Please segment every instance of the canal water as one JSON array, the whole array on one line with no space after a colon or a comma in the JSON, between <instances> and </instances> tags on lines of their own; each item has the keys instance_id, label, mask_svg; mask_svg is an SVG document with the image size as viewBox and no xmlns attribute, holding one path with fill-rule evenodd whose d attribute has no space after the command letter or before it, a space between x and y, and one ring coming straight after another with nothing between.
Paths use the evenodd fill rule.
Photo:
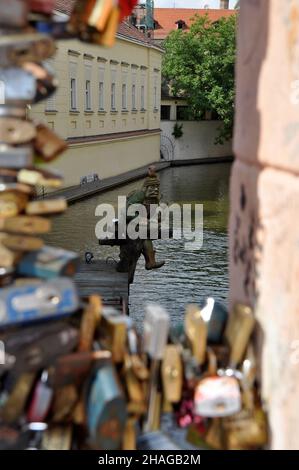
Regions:
<instances>
[{"instance_id":1,"label":"canal water","mask_svg":"<svg viewBox=\"0 0 299 470\"><path fill-rule=\"evenodd\" d=\"M203 247L197 251L185 250L185 240L168 240L154 241L157 260L165 260L166 264L162 269L155 271L145 271L143 258L139 260L134 282L130 290L130 313L140 327L142 322L145 302L158 302L168 310L174 324L183 318L185 305L189 302L202 303L208 295L226 303L228 292L228 239L227 230L229 203L229 179L231 166L228 162L219 164L199 165L165 169L160 173L162 200L168 203L191 204L203 204L204 216ZM83 256L86 251L92 251L96 257L103 258L110 256L118 259L119 248L99 247L95 234L95 227L98 219L95 215L96 206L103 203L109 203L117 207L117 196L125 196L134 189L141 186L142 181L137 181L88 199L70 206L66 213L54 219L52 232L47 243L77 251Z\"/></svg>"}]
</instances>

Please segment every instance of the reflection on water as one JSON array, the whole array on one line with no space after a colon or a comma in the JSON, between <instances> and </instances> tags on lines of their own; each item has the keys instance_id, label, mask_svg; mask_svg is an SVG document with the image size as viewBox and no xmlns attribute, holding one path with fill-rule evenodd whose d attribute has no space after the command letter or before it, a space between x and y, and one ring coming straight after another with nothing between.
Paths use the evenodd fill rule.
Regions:
<instances>
[{"instance_id":1,"label":"reflection on water","mask_svg":"<svg viewBox=\"0 0 299 470\"><path fill-rule=\"evenodd\" d=\"M186 251L184 240L156 241L155 245L158 260L166 259L166 265L158 271L145 271L143 258L139 260L134 283L130 292L130 312L140 324L143 314L145 301L158 302L167 308L174 322L180 321L184 312L184 307L187 302L202 302L207 296L211 295L226 302L228 290L228 241L227 232L228 210L228 193L230 169L231 164L220 164L200 165L167 169L160 173L161 187L164 202L173 203L199 203L204 205L204 233L203 246L200 251ZM121 187L70 206L66 214L58 217L53 221L53 230L48 242L52 244L77 251L83 255L87 251L92 251L99 257L104 258L108 256L118 257L119 248L99 247L95 234L95 227L97 220L95 216L95 209L98 204L105 203L110 203L116 206L118 196L127 194L134 189L141 186L142 182L138 181Z\"/></svg>"}]
</instances>

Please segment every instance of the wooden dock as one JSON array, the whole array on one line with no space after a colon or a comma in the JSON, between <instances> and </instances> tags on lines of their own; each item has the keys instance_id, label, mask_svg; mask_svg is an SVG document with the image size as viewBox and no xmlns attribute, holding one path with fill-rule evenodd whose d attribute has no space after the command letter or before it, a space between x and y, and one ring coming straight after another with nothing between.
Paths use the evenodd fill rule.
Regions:
<instances>
[{"instance_id":1,"label":"wooden dock","mask_svg":"<svg viewBox=\"0 0 299 470\"><path fill-rule=\"evenodd\" d=\"M129 292L128 275L125 273L117 273L114 262L101 260L97 260L89 264L82 261L80 265L74 280L76 281L80 296L85 297L95 294L100 295L103 299L104 305L113 306L126 315L128 312L128 300Z\"/></svg>"}]
</instances>

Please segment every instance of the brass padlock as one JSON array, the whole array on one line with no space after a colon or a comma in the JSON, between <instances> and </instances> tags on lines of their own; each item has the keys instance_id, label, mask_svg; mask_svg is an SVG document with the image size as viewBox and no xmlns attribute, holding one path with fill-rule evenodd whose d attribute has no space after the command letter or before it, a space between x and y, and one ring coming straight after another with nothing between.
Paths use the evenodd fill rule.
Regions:
<instances>
[{"instance_id":1,"label":"brass padlock","mask_svg":"<svg viewBox=\"0 0 299 470\"><path fill-rule=\"evenodd\" d=\"M19 255L8 248L3 244L3 239L4 241L7 237L8 236L4 233L0 233L0 266L6 268L11 268L17 263L19 259Z\"/></svg>"},{"instance_id":2,"label":"brass padlock","mask_svg":"<svg viewBox=\"0 0 299 470\"><path fill-rule=\"evenodd\" d=\"M106 316L104 314L100 325L101 343L104 347L112 352L112 356L113 362L118 363L123 363L127 347L127 323L126 318L122 315L110 315Z\"/></svg>"},{"instance_id":3,"label":"brass padlock","mask_svg":"<svg viewBox=\"0 0 299 470\"><path fill-rule=\"evenodd\" d=\"M13 389L4 405L0 409L0 419L6 423L11 424L17 421L21 416L24 411L26 403L33 386L36 377L35 373L30 373L24 372L18 379Z\"/></svg>"},{"instance_id":4,"label":"brass padlock","mask_svg":"<svg viewBox=\"0 0 299 470\"><path fill-rule=\"evenodd\" d=\"M67 208L67 201L63 198L57 198L41 201L35 201L29 202L26 206L26 214L31 215L40 215L57 214L65 212Z\"/></svg>"},{"instance_id":5,"label":"brass padlock","mask_svg":"<svg viewBox=\"0 0 299 470\"><path fill-rule=\"evenodd\" d=\"M166 345L165 351L162 363L162 379L164 396L166 400L170 403L177 403L181 400L182 396L183 378L183 368L181 354L181 348L177 345Z\"/></svg>"},{"instance_id":6,"label":"brass padlock","mask_svg":"<svg viewBox=\"0 0 299 470\"><path fill-rule=\"evenodd\" d=\"M71 384L57 389L56 388L54 402L52 408L52 422L57 423L67 422L71 417L75 407L79 399L78 391L75 385Z\"/></svg>"},{"instance_id":7,"label":"brass padlock","mask_svg":"<svg viewBox=\"0 0 299 470\"><path fill-rule=\"evenodd\" d=\"M51 188L58 188L62 185L63 179L62 175L60 173L52 171L52 172L40 169L34 168L24 169L20 170L17 174L17 180L21 183L27 184L35 186L37 185L46 187Z\"/></svg>"},{"instance_id":8,"label":"brass padlock","mask_svg":"<svg viewBox=\"0 0 299 470\"><path fill-rule=\"evenodd\" d=\"M33 143L35 150L44 162L50 162L67 149L67 145L65 141L43 124L39 123L36 127L36 134Z\"/></svg>"},{"instance_id":9,"label":"brass padlock","mask_svg":"<svg viewBox=\"0 0 299 470\"><path fill-rule=\"evenodd\" d=\"M191 345L192 352L194 357L200 366L205 362L206 356L207 340L208 330L207 325L202 316L200 309L197 305L192 304L187 306L185 317L185 332L188 339Z\"/></svg>"},{"instance_id":10,"label":"brass padlock","mask_svg":"<svg viewBox=\"0 0 299 470\"><path fill-rule=\"evenodd\" d=\"M32 122L12 117L0 117L0 141L6 144L14 145L21 144L25 144L32 141L37 135L35 127Z\"/></svg>"},{"instance_id":11,"label":"brass padlock","mask_svg":"<svg viewBox=\"0 0 299 470\"><path fill-rule=\"evenodd\" d=\"M233 309L232 313L229 317L227 326L225 332L225 337L230 347L230 366L232 369L236 368L243 358L249 342L252 333L255 325L255 319L253 311L249 306L244 305L240 304L236 304Z\"/></svg>"},{"instance_id":12,"label":"brass padlock","mask_svg":"<svg viewBox=\"0 0 299 470\"><path fill-rule=\"evenodd\" d=\"M57 450L61 451L70 450L72 445L72 440L73 428L71 425L63 426L55 425L46 430L43 435L42 442L42 446L41 446L43 450Z\"/></svg>"},{"instance_id":13,"label":"brass padlock","mask_svg":"<svg viewBox=\"0 0 299 470\"><path fill-rule=\"evenodd\" d=\"M44 242L42 239L35 237L2 234L2 242L3 246L10 250L20 252L28 252L40 250L44 246Z\"/></svg>"},{"instance_id":14,"label":"brass padlock","mask_svg":"<svg viewBox=\"0 0 299 470\"><path fill-rule=\"evenodd\" d=\"M2 67L8 67L14 65L21 66L27 62L40 62L53 56L56 52L56 48L53 39L46 35L37 33L27 33L23 34L12 34L0 37L0 62Z\"/></svg>"},{"instance_id":15,"label":"brass padlock","mask_svg":"<svg viewBox=\"0 0 299 470\"><path fill-rule=\"evenodd\" d=\"M51 229L51 222L47 219L41 217L27 216L17 216L19 217L14 217L6 219L0 219L0 231L3 231L11 233L18 233L26 235L37 234L44 234L48 233Z\"/></svg>"},{"instance_id":16,"label":"brass padlock","mask_svg":"<svg viewBox=\"0 0 299 470\"><path fill-rule=\"evenodd\" d=\"M94 296L90 296L88 303L83 313L80 326L80 338L79 342L78 351L83 352L91 351L94 339L96 329L100 322L102 314L102 298L96 295L92 295Z\"/></svg>"}]
</instances>

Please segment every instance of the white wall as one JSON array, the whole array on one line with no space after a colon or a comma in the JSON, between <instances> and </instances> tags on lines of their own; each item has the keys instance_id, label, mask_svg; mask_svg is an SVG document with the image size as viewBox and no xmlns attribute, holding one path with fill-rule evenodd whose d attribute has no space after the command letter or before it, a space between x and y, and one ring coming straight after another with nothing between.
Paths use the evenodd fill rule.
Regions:
<instances>
[{"instance_id":1,"label":"white wall","mask_svg":"<svg viewBox=\"0 0 299 470\"><path fill-rule=\"evenodd\" d=\"M165 135L170 138L174 146L174 159L176 160L221 157L233 156L232 147L232 142L227 142L222 145L215 145L215 139L217 135L217 130L221 124L219 121L190 121L178 122L178 124L183 124L183 136L177 140L172 135L175 122L171 121L161 121L162 135Z\"/></svg>"}]
</instances>

